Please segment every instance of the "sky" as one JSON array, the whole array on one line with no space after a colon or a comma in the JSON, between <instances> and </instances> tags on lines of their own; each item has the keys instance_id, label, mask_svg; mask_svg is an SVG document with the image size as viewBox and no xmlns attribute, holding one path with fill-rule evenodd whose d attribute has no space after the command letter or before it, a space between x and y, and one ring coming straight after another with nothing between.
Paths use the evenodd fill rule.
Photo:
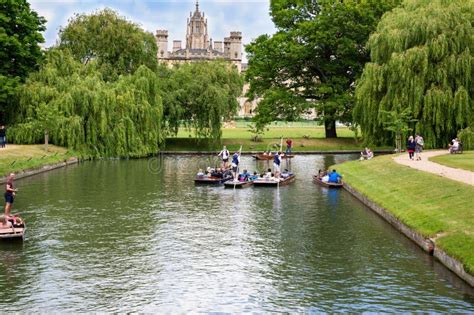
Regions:
<instances>
[{"instance_id":1,"label":"sky","mask_svg":"<svg viewBox=\"0 0 474 315\"><path fill-rule=\"evenodd\" d=\"M127 19L140 25L144 29L155 34L157 29L166 29L169 33L169 49L171 49L173 40L181 40L185 42L186 22L190 12L195 10L195 0L66 0L29 0L32 9L47 19L44 47L50 47L57 42L59 28L67 25L69 19L76 13L90 13L107 7L116 11ZM208 32L213 41L222 41L232 31L242 31L244 45L262 34L273 34L275 30L269 14L269 0L199 0L200 11L203 11L208 19Z\"/></svg>"}]
</instances>

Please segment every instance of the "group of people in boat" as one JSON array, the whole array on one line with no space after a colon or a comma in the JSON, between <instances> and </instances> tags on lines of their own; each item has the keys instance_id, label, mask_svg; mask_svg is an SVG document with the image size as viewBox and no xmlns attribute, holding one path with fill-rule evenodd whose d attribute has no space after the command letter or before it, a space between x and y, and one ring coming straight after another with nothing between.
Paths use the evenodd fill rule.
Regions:
<instances>
[{"instance_id":1,"label":"group of people in boat","mask_svg":"<svg viewBox=\"0 0 474 315\"><path fill-rule=\"evenodd\" d=\"M342 175L340 175L334 168L331 172L330 170L325 171L320 169L319 171L318 169L318 178L322 181L326 183L341 183L342 179Z\"/></svg>"}]
</instances>

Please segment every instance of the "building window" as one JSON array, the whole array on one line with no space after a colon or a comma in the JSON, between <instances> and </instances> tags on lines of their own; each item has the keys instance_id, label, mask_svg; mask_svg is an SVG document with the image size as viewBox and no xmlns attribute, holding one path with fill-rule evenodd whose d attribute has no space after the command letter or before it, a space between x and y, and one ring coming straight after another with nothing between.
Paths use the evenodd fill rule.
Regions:
<instances>
[{"instance_id":1,"label":"building window","mask_svg":"<svg viewBox=\"0 0 474 315\"><path fill-rule=\"evenodd\" d=\"M160 53L162 58L164 55L164 51L162 50Z\"/></svg>"},{"instance_id":2,"label":"building window","mask_svg":"<svg viewBox=\"0 0 474 315\"><path fill-rule=\"evenodd\" d=\"M236 51L235 53L235 58L239 57L238 56L238 53Z\"/></svg>"}]
</instances>

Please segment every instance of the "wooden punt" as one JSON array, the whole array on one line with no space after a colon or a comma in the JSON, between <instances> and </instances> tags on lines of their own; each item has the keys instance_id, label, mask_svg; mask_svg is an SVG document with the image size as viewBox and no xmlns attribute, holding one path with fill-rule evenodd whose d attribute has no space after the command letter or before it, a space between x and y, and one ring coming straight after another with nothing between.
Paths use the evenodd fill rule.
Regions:
<instances>
[{"instance_id":1,"label":"wooden punt","mask_svg":"<svg viewBox=\"0 0 474 315\"><path fill-rule=\"evenodd\" d=\"M292 174L287 177L282 179L279 181L274 179L268 178L259 178L254 181L254 186L258 186L275 187L287 185L295 180L295 178L296 178L294 174Z\"/></svg>"},{"instance_id":2,"label":"wooden punt","mask_svg":"<svg viewBox=\"0 0 474 315\"><path fill-rule=\"evenodd\" d=\"M254 182L253 180L251 181L239 182L241 181L235 182L232 180L233 181L228 181L224 183L224 187L227 188L233 189L235 187L236 189L240 189L245 188L252 186Z\"/></svg>"},{"instance_id":3,"label":"wooden punt","mask_svg":"<svg viewBox=\"0 0 474 315\"><path fill-rule=\"evenodd\" d=\"M231 175L223 178L215 177L200 176L196 176L195 181L194 179L195 184L214 185L220 185L228 181L233 179L233 178Z\"/></svg>"},{"instance_id":4,"label":"wooden punt","mask_svg":"<svg viewBox=\"0 0 474 315\"><path fill-rule=\"evenodd\" d=\"M337 183L331 183L322 181L320 177L317 175L313 175L313 181L323 186L330 188L339 188L343 187L343 182Z\"/></svg>"},{"instance_id":5,"label":"wooden punt","mask_svg":"<svg viewBox=\"0 0 474 315\"><path fill-rule=\"evenodd\" d=\"M26 225L23 220L20 219L21 224L16 224L8 227L4 225L0 226L0 240L24 240L24 237L26 229ZM19 219L19 217L16 218Z\"/></svg>"},{"instance_id":6,"label":"wooden punt","mask_svg":"<svg viewBox=\"0 0 474 315\"><path fill-rule=\"evenodd\" d=\"M257 160L272 160L274 159L274 155L267 155L261 154L257 154L252 156ZM294 158L294 155L290 154L288 155L282 155L281 158L284 159L289 159Z\"/></svg>"}]
</instances>

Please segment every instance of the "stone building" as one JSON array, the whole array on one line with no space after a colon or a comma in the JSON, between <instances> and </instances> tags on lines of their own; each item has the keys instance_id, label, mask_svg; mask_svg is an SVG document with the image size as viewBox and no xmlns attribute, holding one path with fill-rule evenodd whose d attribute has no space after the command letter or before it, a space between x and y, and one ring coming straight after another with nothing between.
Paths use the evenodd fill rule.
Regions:
<instances>
[{"instance_id":1,"label":"stone building","mask_svg":"<svg viewBox=\"0 0 474 315\"><path fill-rule=\"evenodd\" d=\"M156 30L156 36L158 51L158 61L171 64L183 62L206 60L214 60L219 59L229 61L237 67L240 73L242 66L242 33L238 31L231 31L229 37L224 38L224 41L214 41L209 37L208 30L208 22L204 12L200 12L198 2L196 2L196 7L194 12L190 12L190 16L187 20L186 41L184 47L181 40L173 40L171 52L168 49L168 30Z\"/></svg>"},{"instance_id":2,"label":"stone building","mask_svg":"<svg viewBox=\"0 0 474 315\"><path fill-rule=\"evenodd\" d=\"M197 0L195 6L195 11L191 12L187 20L186 39L184 47L181 40L173 40L171 51L169 48L168 30L157 30L155 35L158 48L157 57L159 62L171 65L179 63L200 61L225 60L235 65L239 72L244 72L247 64L242 64L242 33L239 31L231 31L229 37L225 37L223 41L213 41L208 32L208 21L204 13L199 10L199 4ZM252 116L258 101L250 101L243 96L238 98L239 105L238 116ZM248 90L248 85L245 85L242 95Z\"/></svg>"}]
</instances>

